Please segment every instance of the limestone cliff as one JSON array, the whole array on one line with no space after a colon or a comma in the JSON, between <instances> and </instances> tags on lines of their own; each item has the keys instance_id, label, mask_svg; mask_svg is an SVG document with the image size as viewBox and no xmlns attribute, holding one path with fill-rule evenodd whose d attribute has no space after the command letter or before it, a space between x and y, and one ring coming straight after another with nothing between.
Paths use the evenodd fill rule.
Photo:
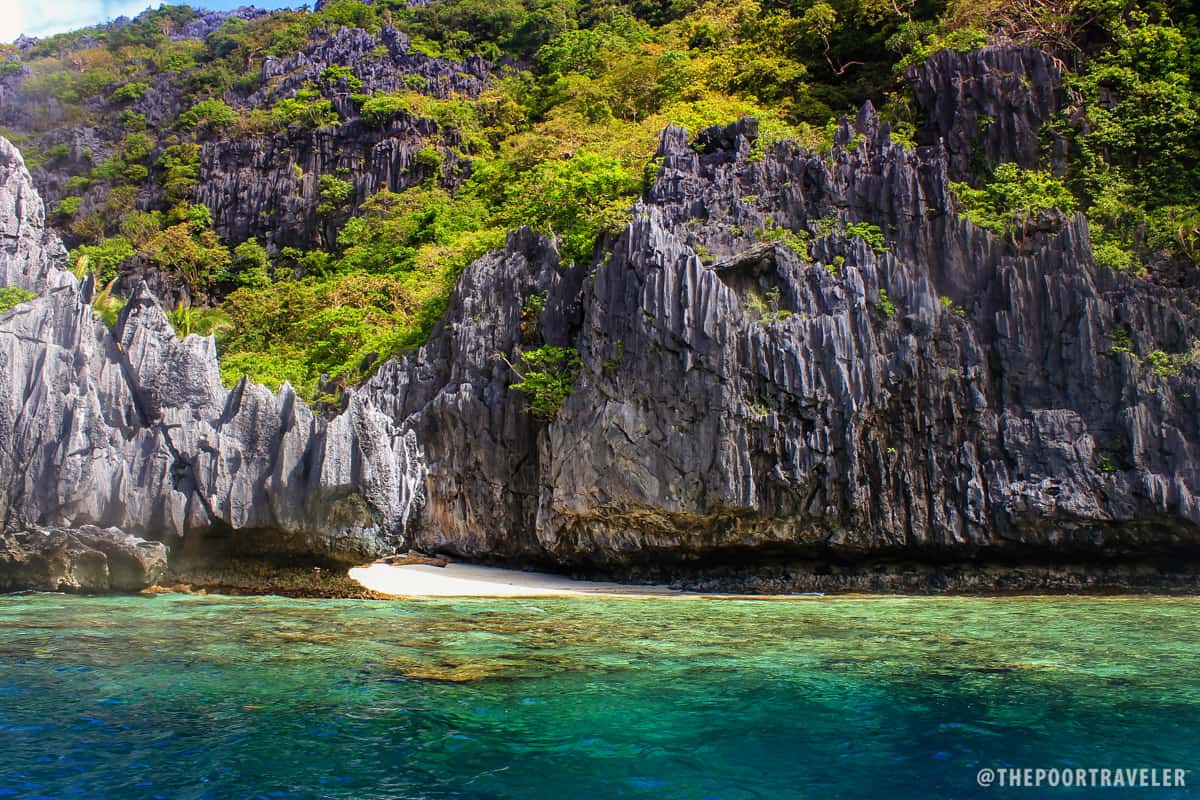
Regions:
<instances>
[{"instance_id":1,"label":"limestone cliff","mask_svg":"<svg viewBox=\"0 0 1200 800\"><path fill-rule=\"evenodd\" d=\"M353 397L345 412L329 422L318 418L286 387L276 395L245 380L229 391L220 384L214 340L193 335L178 340L157 300L142 286L130 299L112 331L91 310L93 288L90 278L81 284L55 265L62 244L44 230L42 210L19 155L6 141L0 147L0 206L16 213L17 246L0 253L0 273L17 276L13 283L45 292L0 317L0 369L7 378L0 386L0 471L6 529L42 524L61 527L108 526L180 547L185 537L221 551L312 553L342 560L371 557L388 549L398 538L421 493L422 463L414 440L363 398Z\"/></svg>"},{"instance_id":2,"label":"limestone cliff","mask_svg":"<svg viewBox=\"0 0 1200 800\"><path fill-rule=\"evenodd\" d=\"M868 106L828 160L781 143L757 160L753 123L704 133L696 150L678 128L664 133L660 177L630 224L586 278L545 268L549 245L518 238L506 254L475 265L456 294L447 323L415 360L387 366L365 389L417 427L427 452L466 453L486 441L483 454L431 459L430 496L413 538L422 546L479 557L500 554L613 569L678 562L892 558L936 561L1142 558L1194 554L1198 538L1196 368L1187 357L1176 374L1143 364L1136 352L1187 353L1198 331L1176 296L1093 264L1084 219L1056 219L1019 249L956 216L942 146L910 152L891 142ZM505 414L521 396L503 396L504 368L491 353L517 344L521 303L532 291L550 292L542 320L548 340L578 345L584 374L556 420L517 447ZM810 253L760 240L773 228L813 235ZM878 252L845 230L863 221L887 231L887 248ZM411 386L445 379L441 394L414 407ZM472 315L472 298L493 298L488 315ZM1134 353L1113 346L1120 331L1130 335ZM768 297L778 297L778 308L763 315Z\"/></svg>"},{"instance_id":3,"label":"limestone cliff","mask_svg":"<svg viewBox=\"0 0 1200 800\"><path fill-rule=\"evenodd\" d=\"M896 145L869 105L841 126L833 152L821 157L790 143L761 143L752 119L690 135L677 127L663 132L657 177L622 233L598 244L593 264L560 265L553 241L524 229L465 270L429 343L407 358L384 364L332 422L315 418L286 386L277 396L247 381L228 391L219 384L212 339L176 338L152 293L140 287L111 332L88 308L92 288L56 271L60 245L46 235L28 177L10 147L0 169L2 219L14 220L5 277L46 292L0 318L0 470L8 525L110 526L170 543L179 554L221 542L226 551L364 557L399 546L627 576L665 575L693 585L769 589L1183 585L1194 588L1200 542L1198 369L1190 354L1199 333L1192 302L1181 293L1095 264L1084 218L1045 215L1021 238L999 238L961 218L948 183L983 163L1027 159L1057 97L1021 75L1057 77L1038 51L984 50L970 55L947 53L908 75L931 112L921 147ZM536 342L578 348L583 367L570 397L552 423L532 418L504 358ZM1004 118L980 132L979 116Z\"/></svg>"}]
</instances>

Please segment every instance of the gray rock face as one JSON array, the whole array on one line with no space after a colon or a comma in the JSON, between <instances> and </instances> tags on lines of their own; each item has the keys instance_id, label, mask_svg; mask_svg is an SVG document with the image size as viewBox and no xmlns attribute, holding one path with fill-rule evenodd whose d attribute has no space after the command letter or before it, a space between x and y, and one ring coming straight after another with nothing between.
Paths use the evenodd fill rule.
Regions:
<instances>
[{"instance_id":1,"label":"gray rock face","mask_svg":"<svg viewBox=\"0 0 1200 800\"><path fill-rule=\"evenodd\" d=\"M542 480L539 423L526 413L524 398L508 389L515 375L500 355L510 356L522 344L531 344L534 337L559 346L570 343L578 311L579 273L560 273L556 248L548 239L524 229L510 235L505 250L485 256L465 270L452 294L446 316L429 343L412 358L386 363L360 390L377 407L415 433L431 468L418 543L427 550L445 550L474 557L535 559L542 553L535 534ZM545 298L541 321L523 311L534 294Z\"/></svg>"},{"instance_id":2,"label":"gray rock face","mask_svg":"<svg viewBox=\"0 0 1200 800\"><path fill-rule=\"evenodd\" d=\"M439 141L439 130L431 120L403 120L382 130L372 129L360 121L338 126L278 135L206 143L202 152L201 177L195 199L215 210L214 226L227 241L238 242L255 237L273 246L334 244L338 226L363 200L383 188L399 192L436 177L429 166L417 162L417 153L432 141ZM354 195L345 210L331 216L318 214L321 175L343 175L355 185Z\"/></svg>"},{"instance_id":3,"label":"gray rock face","mask_svg":"<svg viewBox=\"0 0 1200 800\"><path fill-rule=\"evenodd\" d=\"M415 360L389 366L365 391L401 399L390 411L416 428L432 464L428 501L412 538L419 546L450 552L636 571L646 564L879 559L1024 561L1194 556L1200 541L1196 366L1190 353L1199 332L1180 295L1094 265L1083 217L1050 219L1015 247L957 216L948 184L951 158L942 144L912 152L892 143L868 105L826 159L782 143L751 159L757 131L751 121L702 133L694 149L679 128L664 132L658 180L624 232L585 280L568 272L558 277L521 242L468 270L459 289L489 302L483 317L458 295L441 330ZM537 430L537 444L513 441L511 376L484 355L520 342L520 311L532 292L551 297L541 318L549 340L559 344L564 330L583 356L583 374L555 422ZM887 247L876 250L852 232L864 222L886 233ZM1143 357L1156 350L1169 354L1171 367L1157 370ZM413 386L443 385L433 397ZM1133 353L1113 345L1128 335ZM455 364L474 367L452 378Z\"/></svg>"},{"instance_id":4,"label":"gray rock face","mask_svg":"<svg viewBox=\"0 0 1200 800\"><path fill-rule=\"evenodd\" d=\"M228 11L210 12L201 12L191 21L185 24L173 38L180 39L191 39L200 40L215 32L230 19L251 20L271 12L251 6L243 6Z\"/></svg>"},{"instance_id":5,"label":"gray rock face","mask_svg":"<svg viewBox=\"0 0 1200 800\"><path fill-rule=\"evenodd\" d=\"M226 241L236 243L249 238L261 238L273 247L333 245L337 230L352 210L381 188L400 192L432 178L451 187L459 178L460 161L454 149L462 144L457 131L440 128L433 120L406 114L378 127L363 122L351 94L417 91L435 98L477 97L490 80L490 64L476 56L459 62L412 52L408 37L389 25L375 35L356 28L342 28L288 59L268 58L263 66L264 87L247 98L228 98L242 108L264 108L293 96L306 85L320 86L344 122L319 129L294 128L275 135L233 140L218 136L204 144L196 199L214 211L214 226ZM318 215L321 175L333 175L351 182L355 190L345 209L336 214ZM325 70L332 65L351 68L363 85L353 91L344 79L325 78ZM440 171L417 160L418 151L433 146L443 153Z\"/></svg>"},{"instance_id":6,"label":"gray rock face","mask_svg":"<svg viewBox=\"0 0 1200 800\"><path fill-rule=\"evenodd\" d=\"M906 77L919 106L926 112L926 126L918 135L918 140L931 145L942 139L945 149L952 180L965 180L1005 162L1014 162L1025 169L1037 166L1043 141L1039 138L1044 124L1063 106L1062 68L1051 55L1032 47L986 47L967 54L945 49L906 71ZM1056 159L1065 156L1061 141L1054 137L1047 140Z\"/></svg>"},{"instance_id":7,"label":"gray rock face","mask_svg":"<svg viewBox=\"0 0 1200 800\"><path fill-rule=\"evenodd\" d=\"M424 467L412 433L398 428L365 398L353 396L345 413L329 422L319 419L285 386L277 395L245 380L230 391L221 386L213 338L190 336L178 341L158 301L142 286L129 301L112 332L94 317L90 304L93 289L89 280L81 286L52 267L52 252L35 252L41 224L30 235L30 263L53 277L20 276L21 285L47 284L55 288L0 317L0 369L8 379L0 385L0 469L6 528L40 525L75 528L92 524L175 544L185 539L247 554L302 553L344 560L377 555L397 541L420 494ZM33 196L29 174L15 168L15 196Z\"/></svg>"},{"instance_id":8,"label":"gray rock face","mask_svg":"<svg viewBox=\"0 0 1200 800\"><path fill-rule=\"evenodd\" d=\"M700 138L710 152L693 151L677 129L664 134L660 179L583 293L584 318L578 341L585 374L545 438L537 539L546 552L565 562L717 558L749 553L846 558L892 553L936 559L1164 553L1200 544L1196 368L1189 353L1197 324L1162 290L1094 265L1083 218L1064 220L1024 242L1020 251L956 216L948 185L948 155L940 146L913 153L893 144L868 105L828 160L779 144L761 160L747 159L756 129L744 123ZM1161 375L1131 355L1114 351L1111 336L1128 329L1138 354L1160 349L1177 355L1180 375ZM886 231L887 250L878 252L850 232L861 222ZM811 248L761 245L781 229L811 236ZM717 263L704 265L696 252L713 253Z\"/></svg>"},{"instance_id":9,"label":"gray rock face","mask_svg":"<svg viewBox=\"0 0 1200 800\"><path fill-rule=\"evenodd\" d=\"M19 152L10 142L0 136L0 285L17 287L39 293L75 282L72 276L60 268L65 265L67 253L58 237L46 228L43 203L29 176Z\"/></svg>"},{"instance_id":10,"label":"gray rock face","mask_svg":"<svg viewBox=\"0 0 1200 800\"><path fill-rule=\"evenodd\" d=\"M27 590L95 593L135 591L155 583L167 569L166 547L161 543L148 541L124 533L114 528L104 529L86 526L78 529L38 529L11 531L0 534L0 592Z\"/></svg>"},{"instance_id":11,"label":"gray rock face","mask_svg":"<svg viewBox=\"0 0 1200 800\"><path fill-rule=\"evenodd\" d=\"M950 147L984 148L986 158L1023 160L1053 103L1030 98L1027 83L985 76L1049 68L1027 52L986 51L970 56L951 55L911 78L926 87L959 87L980 114L1010 115L996 141L978 144L963 113L934 114L935 142L912 152L894 143L870 106L840 128L833 151L822 158L786 142L763 147L753 120L699 133L668 127L659 146L660 173L623 232L600 244L596 263L562 267L552 241L523 229L465 270L429 343L407 358L385 364L330 422L316 419L287 388L275 395L247 381L229 391L220 385L212 339L177 339L153 294L139 287L111 333L90 314L91 285L37 275L54 256L36 212L16 214L29 222L22 280L48 290L0 319L0 488L9 527L109 525L188 549L362 557L400 546L635 576L685 576L696 587L868 589L1148 586L1160 569L1185 575L1170 585L1187 587L1200 545L1200 373L1192 355L1200 327L1181 293L1094 264L1085 219L1047 216L1018 241L1002 240L959 217L948 182L978 158ZM583 365L572 393L552 423L532 418L505 359L543 343L577 348ZM893 580L876 577L901 560L927 565ZM8 196L27 194L28 175L16 168Z\"/></svg>"}]
</instances>

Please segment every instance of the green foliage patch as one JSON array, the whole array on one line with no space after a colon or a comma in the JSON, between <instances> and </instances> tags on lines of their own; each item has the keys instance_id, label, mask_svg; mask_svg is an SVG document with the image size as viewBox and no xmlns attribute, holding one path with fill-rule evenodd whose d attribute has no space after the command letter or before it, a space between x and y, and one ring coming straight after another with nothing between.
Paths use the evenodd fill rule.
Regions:
<instances>
[{"instance_id":1,"label":"green foliage patch","mask_svg":"<svg viewBox=\"0 0 1200 800\"><path fill-rule=\"evenodd\" d=\"M528 396L528 406L531 413L540 418L550 421L556 418L563 404L572 392L573 385L578 376L581 366L580 357L576 349L544 345L535 349L521 352L515 364L509 360L509 365L520 379L509 387Z\"/></svg>"},{"instance_id":2,"label":"green foliage patch","mask_svg":"<svg viewBox=\"0 0 1200 800\"><path fill-rule=\"evenodd\" d=\"M0 287L0 314L5 313L20 304L33 299L37 296L36 293L16 287L8 286Z\"/></svg>"},{"instance_id":3,"label":"green foliage patch","mask_svg":"<svg viewBox=\"0 0 1200 800\"><path fill-rule=\"evenodd\" d=\"M214 98L208 98L198 102L180 116L177 123L180 128L187 129L193 129L204 126L215 131L227 128L235 124L239 118L237 112L222 100Z\"/></svg>"},{"instance_id":4,"label":"green foliage patch","mask_svg":"<svg viewBox=\"0 0 1200 800\"><path fill-rule=\"evenodd\" d=\"M963 214L971 221L1000 235L1011 235L1024 230L1042 214L1056 209L1068 213L1074 210L1076 203L1075 197L1063 182L1049 173L1035 170L1023 170L1011 162L997 166L990 181L977 189L965 183L952 184Z\"/></svg>"}]
</instances>

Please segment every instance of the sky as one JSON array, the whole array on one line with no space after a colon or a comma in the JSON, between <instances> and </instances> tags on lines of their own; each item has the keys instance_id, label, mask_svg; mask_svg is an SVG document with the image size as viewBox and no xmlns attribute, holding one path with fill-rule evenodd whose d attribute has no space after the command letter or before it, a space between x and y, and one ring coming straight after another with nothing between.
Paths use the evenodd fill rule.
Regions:
<instances>
[{"instance_id":1,"label":"sky","mask_svg":"<svg viewBox=\"0 0 1200 800\"><path fill-rule=\"evenodd\" d=\"M122 15L132 17L149 7L156 7L161 3L156 0L0 0L0 42L11 42L22 34L39 37L109 21ZM303 0L191 0L188 5L214 10L224 10L251 4L264 8L296 7L308 4ZM184 4L182 0L168 4Z\"/></svg>"}]
</instances>

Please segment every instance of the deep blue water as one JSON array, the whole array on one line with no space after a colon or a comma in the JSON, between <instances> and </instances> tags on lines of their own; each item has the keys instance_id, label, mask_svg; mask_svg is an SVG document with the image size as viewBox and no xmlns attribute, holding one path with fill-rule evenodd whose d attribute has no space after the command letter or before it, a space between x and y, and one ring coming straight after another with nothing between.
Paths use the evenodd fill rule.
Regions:
<instances>
[{"instance_id":1,"label":"deep blue water","mask_svg":"<svg viewBox=\"0 0 1200 800\"><path fill-rule=\"evenodd\" d=\"M586 798L813 798L1200 797L1200 601L1189 599L832 599L786 602L702 600L313 601L182 596L98 598L33 595L0 597L0 798L215 798L518 798L528 800ZM1187 787L1147 789L980 788L975 777L983 767L1174 767L1188 770Z\"/></svg>"}]
</instances>

